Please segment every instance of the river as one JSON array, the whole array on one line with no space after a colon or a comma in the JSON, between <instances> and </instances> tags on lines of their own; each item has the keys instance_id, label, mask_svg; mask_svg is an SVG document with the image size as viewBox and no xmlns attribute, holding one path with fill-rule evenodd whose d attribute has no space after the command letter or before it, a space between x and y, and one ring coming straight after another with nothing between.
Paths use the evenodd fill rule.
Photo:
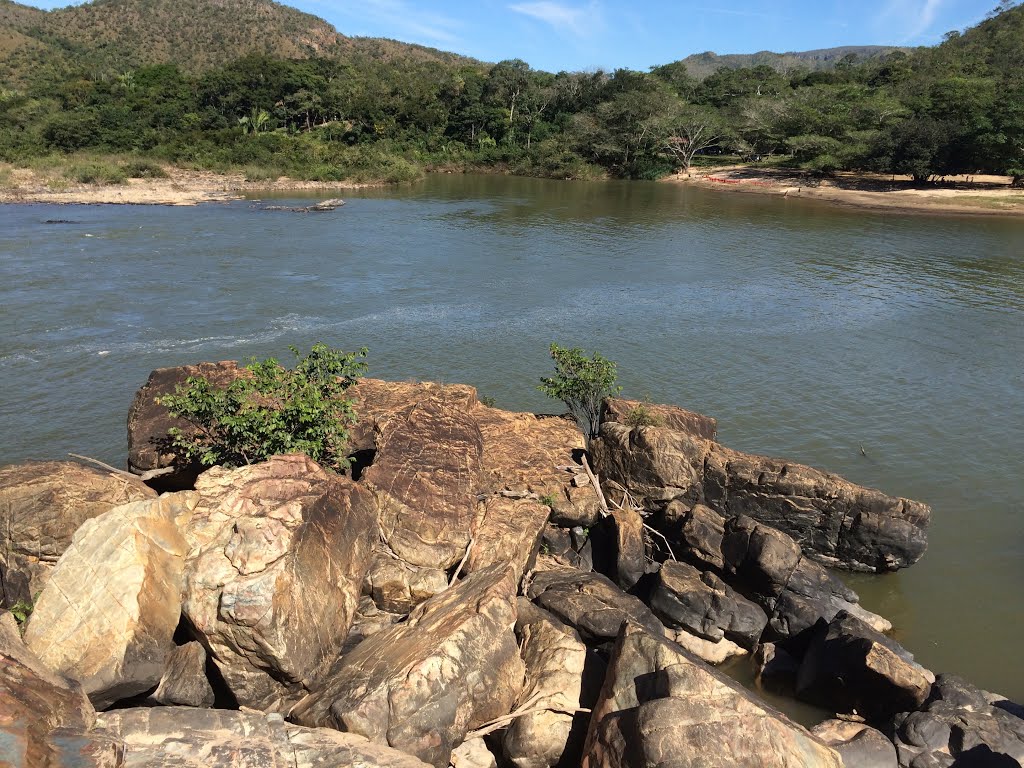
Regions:
<instances>
[{"instance_id":1,"label":"river","mask_svg":"<svg viewBox=\"0 0 1024 768\"><path fill-rule=\"evenodd\" d=\"M245 202L191 208L0 206L0 463L84 453L122 466L126 453L124 421L132 396L153 368L203 360L289 357L288 344L307 349L318 340L348 349L368 345L371 376L472 383L506 409L555 410L534 387L550 367L546 349L551 341L595 349L617 362L626 395L682 405L718 417L722 443L812 464L890 493L920 499L933 506L929 552L917 566L888 576L845 575L868 607L892 619L898 639L935 671L956 672L987 688L1024 701L1020 632L1024 617L1024 220L879 214L805 201L647 183L564 183L529 179L437 175L415 186L349 193L346 207L326 215L260 211Z\"/></svg>"}]
</instances>

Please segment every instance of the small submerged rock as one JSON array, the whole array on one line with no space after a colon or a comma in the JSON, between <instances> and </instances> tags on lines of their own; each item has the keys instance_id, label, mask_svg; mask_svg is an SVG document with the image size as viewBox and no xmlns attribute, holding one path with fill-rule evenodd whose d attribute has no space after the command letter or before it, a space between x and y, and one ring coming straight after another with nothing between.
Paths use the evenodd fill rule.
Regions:
<instances>
[{"instance_id":1,"label":"small submerged rock","mask_svg":"<svg viewBox=\"0 0 1024 768\"><path fill-rule=\"evenodd\" d=\"M316 204L308 206L255 205L252 207L258 210L269 211L280 211L304 213L315 212L329 212L345 205L345 201L341 199L328 199Z\"/></svg>"}]
</instances>

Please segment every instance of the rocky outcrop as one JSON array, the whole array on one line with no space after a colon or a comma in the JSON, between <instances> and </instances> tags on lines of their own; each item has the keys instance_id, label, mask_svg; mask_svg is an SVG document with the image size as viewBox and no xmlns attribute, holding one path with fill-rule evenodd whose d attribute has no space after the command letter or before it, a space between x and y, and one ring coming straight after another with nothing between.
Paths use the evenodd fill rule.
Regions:
<instances>
[{"instance_id":1,"label":"rocky outcrop","mask_svg":"<svg viewBox=\"0 0 1024 768\"><path fill-rule=\"evenodd\" d=\"M926 548L926 531L931 509L919 502L888 496L878 491L858 486L832 474L798 464L737 452L684 431L654 426L633 427L609 421L602 425L600 438L592 441L595 469L608 482L631 493L649 508L662 508L674 500L705 504L726 517L745 515L784 531L800 541L805 554L833 567L882 572L909 566L921 558Z\"/></svg>"},{"instance_id":2,"label":"rocky outcrop","mask_svg":"<svg viewBox=\"0 0 1024 768\"><path fill-rule=\"evenodd\" d=\"M413 565L449 568L461 560L469 543L477 506L476 479L480 470L483 439L477 424L456 399L434 396L407 407L381 423L377 428L375 460L363 475L363 481L377 492L380 498L380 530L385 542L399 557Z\"/></svg>"},{"instance_id":3,"label":"rocky outcrop","mask_svg":"<svg viewBox=\"0 0 1024 768\"><path fill-rule=\"evenodd\" d=\"M717 421L713 418L675 406L621 398L606 398L602 403L600 422L616 422L630 426L658 426L690 434L703 439L714 440L717 432Z\"/></svg>"},{"instance_id":4,"label":"rocky outcrop","mask_svg":"<svg viewBox=\"0 0 1024 768\"><path fill-rule=\"evenodd\" d=\"M211 708L215 702L215 693L206 675L207 655L201 643L193 641L175 648L167 658L165 670L157 688L150 698L154 703L166 706L187 706L201 708Z\"/></svg>"},{"instance_id":5,"label":"rocky outcrop","mask_svg":"<svg viewBox=\"0 0 1024 768\"><path fill-rule=\"evenodd\" d=\"M581 707L580 698L588 651L575 631L521 597L516 631L526 669L526 683L520 698L521 704L528 702L531 709L545 709L519 717L508 727L502 739L502 750L508 761L518 768L545 768L559 764L568 747L573 728L575 710Z\"/></svg>"},{"instance_id":6,"label":"rocky outcrop","mask_svg":"<svg viewBox=\"0 0 1024 768\"><path fill-rule=\"evenodd\" d=\"M883 723L899 712L914 709L922 705L929 693L933 675L913 661L912 656L895 641L873 630L863 622L843 611L829 622L821 621L816 627L797 676L796 691L799 697L841 713L859 714L870 722Z\"/></svg>"},{"instance_id":7,"label":"rocky outcrop","mask_svg":"<svg viewBox=\"0 0 1024 768\"><path fill-rule=\"evenodd\" d=\"M897 768L898 763L896 750L893 744L883 733L862 723L833 719L820 723L811 729L811 733L838 752L843 760L844 768Z\"/></svg>"},{"instance_id":8,"label":"rocky outcrop","mask_svg":"<svg viewBox=\"0 0 1024 768\"><path fill-rule=\"evenodd\" d=\"M102 714L98 719L98 725L115 735L125 746L124 768L312 768L363 766L367 768L426 768L425 764L411 756L369 741L358 735L322 729L309 729L286 723L280 715L220 710L202 710L179 707L161 707L149 709L125 709Z\"/></svg>"},{"instance_id":9,"label":"rocky outcrop","mask_svg":"<svg viewBox=\"0 0 1024 768\"><path fill-rule=\"evenodd\" d=\"M584 641L597 644L613 640L625 620L637 623L655 634L664 635L665 628L646 605L638 598L625 593L610 580L600 574L578 570L545 562L535 575L529 587L528 596L536 603L568 624L579 632Z\"/></svg>"},{"instance_id":10,"label":"rocky outcrop","mask_svg":"<svg viewBox=\"0 0 1024 768\"><path fill-rule=\"evenodd\" d=\"M1024 721L1021 708L996 695L985 692L952 675L938 675L928 699L920 709L898 714L894 719L890 735L895 743L901 768L915 768L957 766L1005 766L1024 765Z\"/></svg>"},{"instance_id":11,"label":"rocky outcrop","mask_svg":"<svg viewBox=\"0 0 1024 768\"><path fill-rule=\"evenodd\" d=\"M347 479L330 474L304 455L290 455L234 470L213 468L199 477L194 494L198 500L185 532L191 549L186 567L183 612L193 630L210 653L227 686L241 705L271 710L304 693L304 685L317 667L333 658L342 647L355 614L374 545L378 537L374 494Z\"/></svg>"},{"instance_id":12,"label":"rocky outcrop","mask_svg":"<svg viewBox=\"0 0 1024 768\"><path fill-rule=\"evenodd\" d=\"M75 534L69 548L59 560L35 606L25 632L25 644L51 668L80 682L97 709L152 689L160 681L180 616L184 566L188 545L178 528L192 515L192 498L166 496L122 505L84 523Z\"/></svg>"},{"instance_id":13,"label":"rocky outcrop","mask_svg":"<svg viewBox=\"0 0 1024 768\"><path fill-rule=\"evenodd\" d=\"M511 569L494 566L474 573L445 592L419 605L404 622L379 632L336 661L322 677L315 690L291 709L290 719L302 725L331 727L365 736L375 743L387 744L438 766L447 766L451 752L471 730L510 712L522 688L525 673L514 633L517 584Z\"/></svg>"},{"instance_id":14,"label":"rocky outcrop","mask_svg":"<svg viewBox=\"0 0 1024 768\"><path fill-rule=\"evenodd\" d=\"M655 614L670 628L683 629L711 642L717 642L726 638L749 650L755 648L769 619L760 607L743 597L711 572L702 573L692 566L681 562L669 561L662 565L656 577L648 602Z\"/></svg>"},{"instance_id":15,"label":"rocky outcrop","mask_svg":"<svg viewBox=\"0 0 1024 768\"><path fill-rule=\"evenodd\" d=\"M70 544L75 531L85 522L125 503L156 497L155 493L140 481L73 462L51 461L47 462L30 462L0 468L0 607L9 607L20 601L31 603L42 590L51 569Z\"/></svg>"},{"instance_id":16,"label":"rocky outcrop","mask_svg":"<svg viewBox=\"0 0 1024 768\"><path fill-rule=\"evenodd\" d=\"M721 768L736 766L762 766L766 768L843 768L838 754L800 727L763 705L736 683L716 673L680 647L633 624L625 624L616 641L601 694L593 713L584 754L583 768L640 768L644 766L672 765L683 768L712 765Z\"/></svg>"},{"instance_id":17,"label":"rocky outcrop","mask_svg":"<svg viewBox=\"0 0 1024 768\"><path fill-rule=\"evenodd\" d=\"M130 470L140 474L150 470L173 467L176 472L156 478L151 482L159 491L189 489L203 467L182 457L172 448L168 433L171 428L179 428L187 435L197 431L188 422L171 416L167 409L156 402L157 398L174 392L178 385L184 386L190 377L203 377L217 386L226 386L246 372L234 360L156 369L152 371L147 381L136 393L127 418L128 466Z\"/></svg>"}]
</instances>

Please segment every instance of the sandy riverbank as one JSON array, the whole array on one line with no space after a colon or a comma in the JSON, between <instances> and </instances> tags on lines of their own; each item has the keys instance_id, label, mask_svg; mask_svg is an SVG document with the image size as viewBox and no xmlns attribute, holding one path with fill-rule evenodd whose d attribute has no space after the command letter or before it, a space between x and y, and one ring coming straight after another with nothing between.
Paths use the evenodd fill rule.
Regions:
<instances>
[{"instance_id":1,"label":"sandy riverbank","mask_svg":"<svg viewBox=\"0 0 1024 768\"><path fill-rule=\"evenodd\" d=\"M908 177L868 174L841 173L827 179L816 179L796 171L786 169L732 165L713 168L694 169L690 175L682 174L669 177L664 181L732 191L774 195L786 198L815 199L837 204L881 211L986 215L1024 215L1024 189L1011 188L1009 177L993 176L947 177L945 184L917 185Z\"/></svg>"},{"instance_id":2,"label":"sandy riverbank","mask_svg":"<svg viewBox=\"0 0 1024 768\"><path fill-rule=\"evenodd\" d=\"M0 165L3 183L0 187L0 203L101 204L165 205L188 206L203 203L235 200L258 191L287 191L340 190L366 187L372 185L360 183L302 181L283 177L273 181L247 181L242 174L220 174L209 172L165 167L168 178L129 179L125 184L86 184L76 183L31 169Z\"/></svg>"}]
</instances>

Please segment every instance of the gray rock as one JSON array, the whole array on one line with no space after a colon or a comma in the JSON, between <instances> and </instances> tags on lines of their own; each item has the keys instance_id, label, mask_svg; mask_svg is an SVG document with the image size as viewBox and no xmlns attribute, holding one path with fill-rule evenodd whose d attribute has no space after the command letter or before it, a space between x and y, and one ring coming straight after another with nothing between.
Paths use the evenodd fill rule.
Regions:
<instances>
[{"instance_id":1,"label":"gray rock","mask_svg":"<svg viewBox=\"0 0 1024 768\"><path fill-rule=\"evenodd\" d=\"M691 565L674 561L666 561L655 577L654 585L648 600L650 607L666 626L690 631L700 637L713 642L726 638L749 650L756 647L769 618L760 607L743 597L711 572L702 573Z\"/></svg>"},{"instance_id":2,"label":"gray rock","mask_svg":"<svg viewBox=\"0 0 1024 768\"><path fill-rule=\"evenodd\" d=\"M886 722L896 713L915 709L923 704L930 692L932 676L923 668L895 641L875 631L854 616L841 612L830 622L821 621L816 628L797 675L797 697L842 713L853 713L863 716L870 722Z\"/></svg>"},{"instance_id":3,"label":"gray rock","mask_svg":"<svg viewBox=\"0 0 1024 768\"><path fill-rule=\"evenodd\" d=\"M800 666L799 660L795 658L780 645L776 643L763 643L756 650L754 655L755 683L761 689L779 695L794 697L796 689L796 681Z\"/></svg>"},{"instance_id":4,"label":"gray rock","mask_svg":"<svg viewBox=\"0 0 1024 768\"><path fill-rule=\"evenodd\" d=\"M811 729L811 733L836 750L842 757L844 768L897 768L898 764L897 751L892 743L882 732L860 723L834 719L822 722Z\"/></svg>"},{"instance_id":5,"label":"gray rock","mask_svg":"<svg viewBox=\"0 0 1024 768\"><path fill-rule=\"evenodd\" d=\"M532 600L577 630L584 641L600 643L615 639L623 622L628 619L643 626L655 634L665 635L665 627L641 600L624 592L609 579L597 573L587 573L563 566L541 564L530 585L528 595Z\"/></svg>"},{"instance_id":6,"label":"gray rock","mask_svg":"<svg viewBox=\"0 0 1024 768\"><path fill-rule=\"evenodd\" d=\"M156 690L151 697L155 703L167 706L185 706L201 708L208 708L214 705L215 693L206 675L205 669L207 657L205 650L200 643L194 641L178 647L168 656L164 673Z\"/></svg>"}]
</instances>

